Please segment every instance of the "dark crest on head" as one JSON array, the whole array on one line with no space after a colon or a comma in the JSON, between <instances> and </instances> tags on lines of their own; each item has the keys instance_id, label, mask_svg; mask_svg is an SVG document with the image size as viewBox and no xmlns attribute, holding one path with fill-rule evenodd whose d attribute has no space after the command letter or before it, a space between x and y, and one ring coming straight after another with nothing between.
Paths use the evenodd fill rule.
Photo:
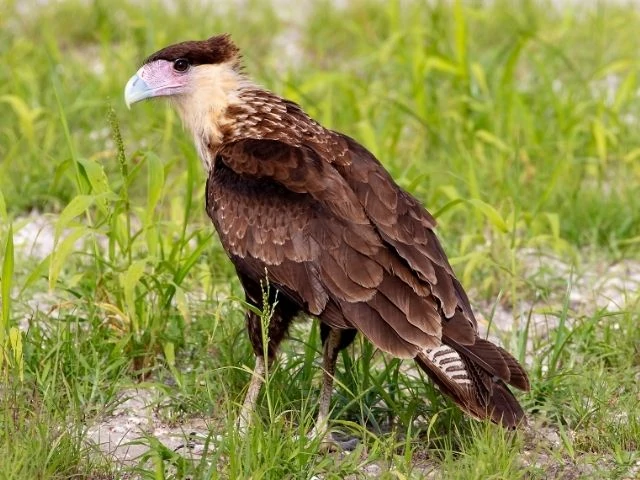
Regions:
<instances>
[{"instance_id":1,"label":"dark crest on head","mask_svg":"<svg viewBox=\"0 0 640 480\"><path fill-rule=\"evenodd\" d=\"M148 63L157 60L161 60L174 61L180 58L188 60L191 65L214 64L223 63L229 61L239 62L239 50L233 42L229 34L221 34L202 41L187 41L169 46L153 54L146 59L144 63Z\"/></svg>"}]
</instances>

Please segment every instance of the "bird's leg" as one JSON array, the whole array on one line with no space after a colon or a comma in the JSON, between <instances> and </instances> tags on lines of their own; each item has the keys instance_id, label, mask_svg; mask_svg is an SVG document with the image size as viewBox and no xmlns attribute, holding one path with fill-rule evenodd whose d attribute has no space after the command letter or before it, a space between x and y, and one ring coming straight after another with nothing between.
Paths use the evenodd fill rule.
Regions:
<instances>
[{"instance_id":1,"label":"bird's leg","mask_svg":"<svg viewBox=\"0 0 640 480\"><path fill-rule=\"evenodd\" d=\"M331 329L324 343L323 356L323 381L319 403L319 411L315 426L312 432L313 436L326 436L328 431L328 419L332 395L336 361L339 350L340 340L341 334L340 330Z\"/></svg>"},{"instance_id":2,"label":"bird's leg","mask_svg":"<svg viewBox=\"0 0 640 480\"><path fill-rule=\"evenodd\" d=\"M258 397L267 372L267 367L271 365L275 359L277 350L286 333L287 328L293 315L283 315L284 311L280 310L275 312L267 329L268 335L263 339L262 318L251 311L247 313L247 327L249 338L256 356L256 361L255 365L238 421L238 432L245 436L248 431L257 402ZM248 302L252 299L248 297Z\"/></svg>"},{"instance_id":3,"label":"bird's leg","mask_svg":"<svg viewBox=\"0 0 640 480\"><path fill-rule=\"evenodd\" d=\"M254 412L260 390L264 381L265 367L265 360L263 355L257 355L254 369L250 383L243 403L238 422L238 430L241 435L246 435L249 425L251 424L252 416Z\"/></svg>"},{"instance_id":4,"label":"bird's leg","mask_svg":"<svg viewBox=\"0 0 640 480\"><path fill-rule=\"evenodd\" d=\"M310 438L320 438L323 447L331 449L337 447L341 450L352 450L358 445L358 440L354 438L347 438L341 439L337 437L329 430L328 425L331 397L332 399L334 377L337 357L340 350L344 345L341 345L344 331L330 328L328 334L324 340L323 357L323 380L319 403L319 410L315 425L310 434ZM352 340L353 335L350 335L347 344Z\"/></svg>"}]
</instances>

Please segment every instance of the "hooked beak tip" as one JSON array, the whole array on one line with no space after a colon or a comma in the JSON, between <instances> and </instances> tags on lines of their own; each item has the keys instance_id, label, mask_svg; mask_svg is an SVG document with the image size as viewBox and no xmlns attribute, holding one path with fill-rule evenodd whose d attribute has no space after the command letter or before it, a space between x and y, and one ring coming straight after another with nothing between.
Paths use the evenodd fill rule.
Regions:
<instances>
[{"instance_id":1,"label":"hooked beak tip","mask_svg":"<svg viewBox=\"0 0 640 480\"><path fill-rule=\"evenodd\" d=\"M128 109L130 109L132 104L153 96L153 91L145 81L136 72L128 81L125 87L124 96L125 103Z\"/></svg>"}]
</instances>

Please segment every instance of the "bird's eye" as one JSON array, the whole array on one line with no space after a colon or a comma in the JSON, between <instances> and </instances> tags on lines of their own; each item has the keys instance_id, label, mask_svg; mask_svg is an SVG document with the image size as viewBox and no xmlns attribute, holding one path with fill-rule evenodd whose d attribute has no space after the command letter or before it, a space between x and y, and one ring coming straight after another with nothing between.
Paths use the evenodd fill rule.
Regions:
<instances>
[{"instance_id":1,"label":"bird's eye","mask_svg":"<svg viewBox=\"0 0 640 480\"><path fill-rule=\"evenodd\" d=\"M176 60L175 59L173 66L174 70L179 72L183 72L187 70L188 69L190 65L188 60L184 58L180 58Z\"/></svg>"}]
</instances>

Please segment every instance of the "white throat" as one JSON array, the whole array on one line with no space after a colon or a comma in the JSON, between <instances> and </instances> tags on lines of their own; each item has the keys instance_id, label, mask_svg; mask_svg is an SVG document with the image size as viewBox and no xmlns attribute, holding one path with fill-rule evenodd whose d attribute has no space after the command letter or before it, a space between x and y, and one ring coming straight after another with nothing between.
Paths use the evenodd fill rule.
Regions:
<instances>
[{"instance_id":1,"label":"white throat","mask_svg":"<svg viewBox=\"0 0 640 480\"><path fill-rule=\"evenodd\" d=\"M187 92L171 97L185 127L192 135L200 158L206 171L210 171L213 165L217 148L222 142L226 132L233 129L233 119L227 117L226 112L229 106L242 103L238 95L242 89L252 86L251 82L241 74L236 71L230 63L201 65L193 67Z\"/></svg>"}]
</instances>

